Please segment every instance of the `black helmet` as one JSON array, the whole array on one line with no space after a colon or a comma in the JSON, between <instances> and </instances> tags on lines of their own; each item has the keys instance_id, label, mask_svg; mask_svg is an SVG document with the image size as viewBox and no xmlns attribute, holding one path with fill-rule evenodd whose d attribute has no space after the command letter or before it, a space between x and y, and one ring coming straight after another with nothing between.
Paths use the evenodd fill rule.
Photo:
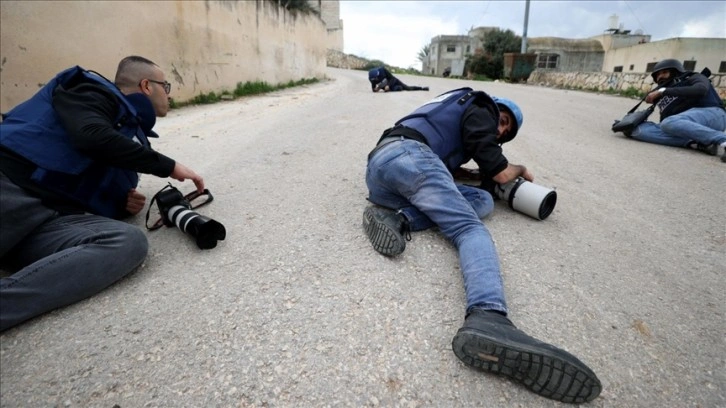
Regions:
<instances>
[{"instance_id":1,"label":"black helmet","mask_svg":"<svg viewBox=\"0 0 726 408\"><path fill-rule=\"evenodd\" d=\"M686 72L681 62L675 59L666 59L657 63L654 67L651 75L654 81L656 81L656 76L658 72L667 69L673 69L681 73Z\"/></svg>"}]
</instances>

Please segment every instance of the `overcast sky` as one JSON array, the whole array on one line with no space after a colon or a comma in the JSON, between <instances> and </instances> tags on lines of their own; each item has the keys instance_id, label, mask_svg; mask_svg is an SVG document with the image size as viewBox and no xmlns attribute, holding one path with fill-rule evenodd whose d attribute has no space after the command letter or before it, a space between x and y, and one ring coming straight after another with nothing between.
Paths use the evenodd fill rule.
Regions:
<instances>
[{"instance_id":1,"label":"overcast sky","mask_svg":"<svg viewBox=\"0 0 726 408\"><path fill-rule=\"evenodd\" d=\"M392 66L422 68L416 56L423 46L429 44L432 37L439 35L466 35L469 29L480 26L490 26L510 29L521 37L524 31L525 1L400 1L384 0L374 1L340 0L340 13L344 29L344 52L369 59L379 59ZM601 34L609 27L609 17L615 13L624 30L640 30L654 41L677 37L713 37L726 38L726 1L565 1L531 0L527 33L528 37L539 37L586 38Z\"/></svg>"}]
</instances>

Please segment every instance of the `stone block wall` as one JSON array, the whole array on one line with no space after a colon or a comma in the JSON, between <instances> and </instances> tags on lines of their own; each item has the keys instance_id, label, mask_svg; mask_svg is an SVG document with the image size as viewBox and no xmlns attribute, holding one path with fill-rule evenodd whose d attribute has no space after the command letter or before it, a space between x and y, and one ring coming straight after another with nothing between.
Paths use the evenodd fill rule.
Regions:
<instances>
[{"instance_id":1,"label":"stone block wall","mask_svg":"<svg viewBox=\"0 0 726 408\"><path fill-rule=\"evenodd\" d=\"M368 64L368 60L344 53L337 50L329 49L327 51L327 65L331 67L347 69L361 69Z\"/></svg>"},{"instance_id":2,"label":"stone block wall","mask_svg":"<svg viewBox=\"0 0 726 408\"><path fill-rule=\"evenodd\" d=\"M570 88L574 88L579 87L587 89L594 89L605 91L610 89L621 90L626 90L632 87L641 91L646 92L654 88L654 84L651 76L647 73L641 73L637 74L631 73L583 72L572 72L564 73L535 71L528 78L527 83L531 84L555 87ZM726 99L726 74L711 74L710 80L722 99Z\"/></svg>"}]
</instances>

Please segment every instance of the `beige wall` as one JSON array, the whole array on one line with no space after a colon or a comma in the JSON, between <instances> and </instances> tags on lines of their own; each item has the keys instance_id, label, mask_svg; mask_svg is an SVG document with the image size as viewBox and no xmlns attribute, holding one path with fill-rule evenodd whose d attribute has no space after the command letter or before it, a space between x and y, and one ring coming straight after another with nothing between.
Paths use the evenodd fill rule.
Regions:
<instances>
[{"instance_id":1,"label":"beige wall","mask_svg":"<svg viewBox=\"0 0 726 408\"><path fill-rule=\"evenodd\" d=\"M606 72L612 72L615 66L622 66L624 72L633 72L639 73L646 72L647 64L659 61L668 58L674 58L682 61L697 60L694 71L700 72L704 67L708 67L713 73L717 73L721 62L726 60L726 39L720 38L674 38L610 50L606 54L602 70ZM630 64L635 65L631 71Z\"/></svg>"},{"instance_id":2,"label":"beige wall","mask_svg":"<svg viewBox=\"0 0 726 408\"><path fill-rule=\"evenodd\" d=\"M5 112L29 97L58 72L75 65L94 70L112 80L119 60L128 55L141 55L153 60L165 71L168 81L173 84L172 97L179 101L188 100L201 93L233 90L238 82L265 81L273 85L299 79L325 76L327 31L321 19L314 15L295 15L280 8L274 3L262 0L150 1L11 1L1 0L0 5L0 111Z\"/></svg>"}]
</instances>

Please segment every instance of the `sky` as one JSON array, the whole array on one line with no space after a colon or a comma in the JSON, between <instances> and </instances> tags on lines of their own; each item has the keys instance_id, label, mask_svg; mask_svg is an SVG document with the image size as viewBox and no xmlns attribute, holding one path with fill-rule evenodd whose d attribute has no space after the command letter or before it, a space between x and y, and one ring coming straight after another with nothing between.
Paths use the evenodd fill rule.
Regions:
<instances>
[{"instance_id":1,"label":"sky","mask_svg":"<svg viewBox=\"0 0 726 408\"><path fill-rule=\"evenodd\" d=\"M340 0L340 17L343 21L344 41L344 52L368 59L376 59L397 67L422 69L417 57L418 52L437 35L466 35L472 27L485 26L511 30L519 36L523 36L526 0L508 1L402 1L382 0L374 1ZM625 30L640 30L654 41L678 37L726 38L726 1L650 1L638 0L578 1L530 0L527 37L557 37L577 39L590 37L602 34L608 29L611 15L618 15L618 24Z\"/></svg>"}]
</instances>

